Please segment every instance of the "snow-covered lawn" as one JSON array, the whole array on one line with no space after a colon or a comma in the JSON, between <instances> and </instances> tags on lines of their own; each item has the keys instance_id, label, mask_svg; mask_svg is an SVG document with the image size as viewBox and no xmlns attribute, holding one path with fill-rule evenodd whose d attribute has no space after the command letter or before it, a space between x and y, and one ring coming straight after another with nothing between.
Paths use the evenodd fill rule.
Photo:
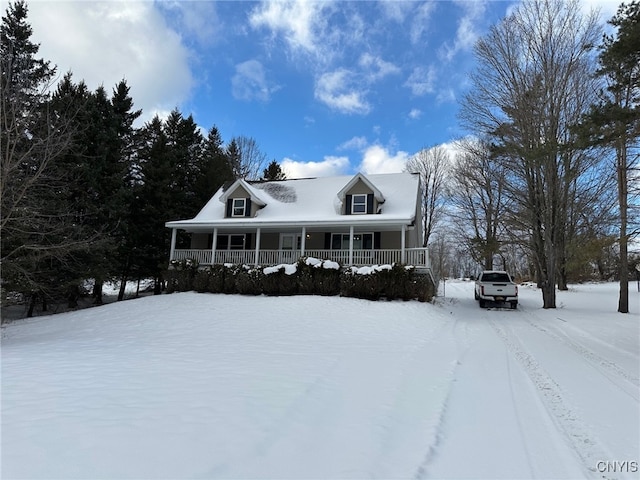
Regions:
<instances>
[{"instance_id":1,"label":"snow-covered lawn","mask_svg":"<svg viewBox=\"0 0 640 480\"><path fill-rule=\"evenodd\" d=\"M372 302L333 297L254 297L185 293L143 298L75 312L15 322L2 328L2 478L170 478L395 478L638 478L640 414L639 294L632 283L631 315L616 314L617 286L613 284L572 286L570 292L559 292L558 309L542 311L540 292L521 286L519 310L480 310L473 298L472 282L459 281L446 283L446 295L433 305L414 302Z\"/></svg>"}]
</instances>

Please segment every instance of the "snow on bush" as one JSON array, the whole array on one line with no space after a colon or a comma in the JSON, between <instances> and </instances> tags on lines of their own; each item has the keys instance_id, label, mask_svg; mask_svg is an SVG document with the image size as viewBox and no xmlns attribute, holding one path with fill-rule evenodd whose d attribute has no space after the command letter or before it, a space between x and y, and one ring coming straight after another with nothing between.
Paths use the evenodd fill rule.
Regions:
<instances>
[{"instance_id":1,"label":"snow on bush","mask_svg":"<svg viewBox=\"0 0 640 480\"><path fill-rule=\"evenodd\" d=\"M296 273L297 269L297 264L280 264L280 265L268 267L264 268L263 273L266 275L268 275L279 272L283 268L286 275L292 275Z\"/></svg>"},{"instance_id":2,"label":"snow on bush","mask_svg":"<svg viewBox=\"0 0 640 480\"><path fill-rule=\"evenodd\" d=\"M322 260L312 257L307 257L304 261L305 264L316 268L320 268L337 270L341 269L339 263L329 260Z\"/></svg>"}]
</instances>

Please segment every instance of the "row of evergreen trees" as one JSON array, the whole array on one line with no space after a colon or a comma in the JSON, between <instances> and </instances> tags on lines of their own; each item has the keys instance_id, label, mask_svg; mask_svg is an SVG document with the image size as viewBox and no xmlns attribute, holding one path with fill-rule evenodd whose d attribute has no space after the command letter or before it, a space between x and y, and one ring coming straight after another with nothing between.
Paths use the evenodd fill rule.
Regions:
<instances>
[{"instance_id":1,"label":"row of evergreen trees","mask_svg":"<svg viewBox=\"0 0 640 480\"><path fill-rule=\"evenodd\" d=\"M135 109L126 80L118 83L110 94L102 86L92 92L83 81L74 81L71 72L64 76L54 88L57 68L37 56L40 46L31 41L32 28L27 21L28 8L23 0L9 5L0 27L1 113L1 250L3 299L7 292L18 292L30 299L30 315L37 304L46 308L47 302L65 299L73 306L80 294L79 287L84 279L95 279L94 297L101 304L103 282L115 279L123 281L141 278L155 278L158 289L169 251L169 233L163 224L169 219L192 218L223 183L248 172L241 147L248 142L255 151L255 141L242 136L225 145L217 128L212 126L205 138L191 115L185 117L177 108L163 121L157 116L140 128L134 126L142 111ZM273 161L263 174L284 177L278 165Z\"/></svg>"}]
</instances>

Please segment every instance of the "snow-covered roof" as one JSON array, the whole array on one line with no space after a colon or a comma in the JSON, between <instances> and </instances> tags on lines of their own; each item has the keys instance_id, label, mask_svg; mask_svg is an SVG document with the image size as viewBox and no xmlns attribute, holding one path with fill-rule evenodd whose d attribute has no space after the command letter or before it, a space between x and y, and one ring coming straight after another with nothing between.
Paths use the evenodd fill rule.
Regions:
<instances>
[{"instance_id":1,"label":"snow-covered roof","mask_svg":"<svg viewBox=\"0 0 640 480\"><path fill-rule=\"evenodd\" d=\"M344 201L346 194L361 180L365 185L371 189L377 201L381 203L385 201L385 197L380 191L366 176L361 173L357 173L338 193L338 198L342 201Z\"/></svg>"},{"instance_id":2,"label":"snow-covered roof","mask_svg":"<svg viewBox=\"0 0 640 480\"><path fill-rule=\"evenodd\" d=\"M266 206L266 202L260 197L255 189L251 187L249 183L242 179L237 179L230 187L223 191L219 198L222 203L226 203L226 201L235 191L238 187L242 187L246 191L248 192L252 201L260 206Z\"/></svg>"},{"instance_id":3,"label":"snow-covered roof","mask_svg":"<svg viewBox=\"0 0 640 480\"><path fill-rule=\"evenodd\" d=\"M192 219L166 222L168 228L177 228L193 231L215 226L258 227L277 227L299 225L316 226L341 224L360 225L411 225L415 220L417 209L419 182L419 175L410 173L399 173L395 174L380 174L326 177L265 182L251 182L239 181L225 190L219 189L197 215ZM384 201L379 214L357 215L341 215L342 200L337 196L347 194L349 186L354 186L358 179L366 178L365 183L370 186L379 202ZM225 218L225 201L229 198L238 182L255 198L265 205L257 211L255 217Z\"/></svg>"}]
</instances>

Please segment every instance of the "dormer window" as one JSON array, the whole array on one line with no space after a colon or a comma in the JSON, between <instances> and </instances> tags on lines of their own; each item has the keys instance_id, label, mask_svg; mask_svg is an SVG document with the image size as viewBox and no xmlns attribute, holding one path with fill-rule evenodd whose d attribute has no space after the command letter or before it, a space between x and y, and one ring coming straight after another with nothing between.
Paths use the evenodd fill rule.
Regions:
<instances>
[{"instance_id":1,"label":"dormer window","mask_svg":"<svg viewBox=\"0 0 640 480\"><path fill-rule=\"evenodd\" d=\"M352 201L351 208L352 206L351 214L367 214L367 194L354 194L352 197Z\"/></svg>"},{"instance_id":2,"label":"dormer window","mask_svg":"<svg viewBox=\"0 0 640 480\"><path fill-rule=\"evenodd\" d=\"M233 199L232 210L232 216L235 217L245 217L246 199L244 198L235 198Z\"/></svg>"}]
</instances>

